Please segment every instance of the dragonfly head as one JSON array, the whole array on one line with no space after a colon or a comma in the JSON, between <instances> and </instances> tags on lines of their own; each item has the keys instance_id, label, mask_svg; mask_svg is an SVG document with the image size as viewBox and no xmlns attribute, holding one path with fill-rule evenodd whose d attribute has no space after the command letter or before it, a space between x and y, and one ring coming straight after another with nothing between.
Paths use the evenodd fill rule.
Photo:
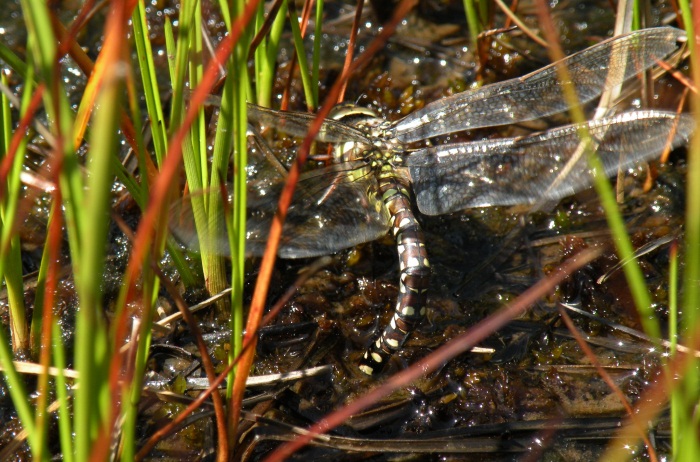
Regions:
<instances>
[{"instance_id":1,"label":"dragonfly head","mask_svg":"<svg viewBox=\"0 0 700 462\"><path fill-rule=\"evenodd\" d=\"M351 103L342 103L335 106L329 114L329 118L350 126L363 130L372 139L376 127L385 122L377 113L368 108L358 106ZM334 151L334 155L337 161L346 161L355 160L359 158L365 157L368 150L368 146L349 141L338 145Z\"/></svg>"}]
</instances>

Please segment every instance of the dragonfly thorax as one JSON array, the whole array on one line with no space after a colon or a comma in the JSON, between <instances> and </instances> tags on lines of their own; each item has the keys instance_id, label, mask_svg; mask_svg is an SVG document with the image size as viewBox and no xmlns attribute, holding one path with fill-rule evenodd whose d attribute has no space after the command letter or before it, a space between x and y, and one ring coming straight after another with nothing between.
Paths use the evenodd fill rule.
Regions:
<instances>
[{"instance_id":1,"label":"dragonfly thorax","mask_svg":"<svg viewBox=\"0 0 700 462\"><path fill-rule=\"evenodd\" d=\"M367 144L350 141L337 145L334 152L335 159L340 162L359 160L365 160L373 168L380 170L382 165L389 164L400 157L395 154L399 151L396 139L388 135L389 122L380 117L377 113L368 108L358 106L348 103L343 103L336 106L328 116L333 119L362 131L372 143Z\"/></svg>"}]
</instances>

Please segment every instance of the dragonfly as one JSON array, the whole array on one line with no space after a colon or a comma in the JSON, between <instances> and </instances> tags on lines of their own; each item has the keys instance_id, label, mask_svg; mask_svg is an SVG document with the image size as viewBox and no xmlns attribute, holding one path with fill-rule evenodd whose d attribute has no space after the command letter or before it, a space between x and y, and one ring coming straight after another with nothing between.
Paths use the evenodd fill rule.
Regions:
<instances>
[{"instance_id":1,"label":"dragonfly","mask_svg":"<svg viewBox=\"0 0 700 462\"><path fill-rule=\"evenodd\" d=\"M284 226L278 254L280 258L305 258L326 255L392 234L396 242L400 269L398 299L390 322L371 344L360 360L359 369L369 375L379 374L426 316L426 302L431 273L425 239L415 214L440 215L471 208L554 202L591 186L593 176L586 157L575 155L582 147L581 132L587 132L589 146L600 157L607 177L659 154L665 147L683 144L695 127L691 115L653 110L638 110L524 136L428 146L426 140L442 135L484 127L499 126L543 118L568 109L556 66L566 66L580 105L595 99L605 90L631 79L677 51L686 39L685 32L668 26L641 30L611 38L525 76L449 96L429 104L397 121L386 121L369 108L341 105L324 121L316 140L336 145L334 164L304 173L300 178ZM248 184L247 252L258 255L263 252L284 180ZM293 136L305 137L314 114L280 111L249 105L248 120Z\"/></svg>"}]
</instances>

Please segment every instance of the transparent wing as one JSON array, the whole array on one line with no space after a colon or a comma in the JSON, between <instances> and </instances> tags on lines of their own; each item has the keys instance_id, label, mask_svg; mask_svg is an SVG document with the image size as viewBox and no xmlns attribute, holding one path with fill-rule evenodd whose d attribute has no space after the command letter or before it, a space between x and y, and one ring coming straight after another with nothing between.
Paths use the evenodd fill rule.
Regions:
<instances>
[{"instance_id":1,"label":"transparent wing","mask_svg":"<svg viewBox=\"0 0 700 462\"><path fill-rule=\"evenodd\" d=\"M377 187L375 175L365 167L347 170L349 162L305 174L298 182L292 204L287 213L278 254L284 258L304 258L325 255L356 245L378 239L389 230L389 214L376 195ZM252 254L263 254L268 233L277 209L277 202L284 183L280 182L264 191L253 189L249 194L250 215L247 231L247 247Z\"/></svg>"},{"instance_id":2,"label":"transparent wing","mask_svg":"<svg viewBox=\"0 0 700 462\"><path fill-rule=\"evenodd\" d=\"M448 145L415 151L406 159L420 212L429 215L438 215L472 207L500 205L531 204L540 200L555 201L589 187L593 181L585 154L572 164L563 181L556 181L569 160L580 146L579 125L570 125L531 136ZM695 127L691 116L659 111L638 111L625 113L613 117L591 121L585 124L608 176L615 174L619 167L627 169L637 162L647 160L660 153L669 142L676 146L686 139ZM675 135L669 140L670 133Z\"/></svg>"},{"instance_id":3,"label":"transparent wing","mask_svg":"<svg viewBox=\"0 0 700 462\"><path fill-rule=\"evenodd\" d=\"M250 121L253 121L265 127L272 128L283 133L302 138L306 136L310 125L315 120L316 116L312 114L298 112L278 111L258 106L252 104L248 104L248 117ZM321 129L315 139L322 142L355 142L371 145L371 141L367 138L363 132L350 126L331 119L325 119L322 124Z\"/></svg>"},{"instance_id":4,"label":"transparent wing","mask_svg":"<svg viewBox=\"0 0 700 462\"><path fill-rule=\"evenodd\" d=\"M389 227L388 213L376 196L376 178L361 162L340 164L306 173L299 179L292 203L288 210L278 253L282 258L304 258L325 255L362 243L374 240L386 234ZM270 227L277 211L277 205L285 180L280 178L276 181L250 182L248 190L247 253L261 256L265 248ZM171 209L170 223L173 235L185 246L192 249L200 249L190 198L184 199ZM210 246L214 251L224 255L228 255L228 242L225 230L219 230L215 233L204 233L212 235ZM208 194L218 194L213 191Z\"/></svg>"},{"instance_id":5,"label":"transparent wing","mask_svg":"<svg viewBox=\"0 0 700 462\"><path fill-rule=\"evenodd\" d=\"M486 86L476 90L464 92L436 101L398 121L389 130L389 134L403 142L412 142L444 134L481 127L502 125L540 118L566 110L568 105L562 96L555 63L526 76ZM678 48L678 42L684 40L684 31L668 27L641 30L615 37L570 56L561 61L568 69L580 103L585 103L599 96L604 89L615 86L651 67Z\"/></svg>"}]
</instances>

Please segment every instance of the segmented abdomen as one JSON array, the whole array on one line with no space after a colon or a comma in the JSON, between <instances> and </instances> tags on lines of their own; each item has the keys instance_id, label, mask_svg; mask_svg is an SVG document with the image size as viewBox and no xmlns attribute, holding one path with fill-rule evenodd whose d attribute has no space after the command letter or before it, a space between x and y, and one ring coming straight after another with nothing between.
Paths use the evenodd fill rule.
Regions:
<instances>
[{"instance_id":1,"label":"segmented abdomen","mask_svg":"<svg viewBox=\"0 0 700 462\"><path fill-rule=\"evenodd\" d=\"M399 294L394 314L390 323L365 353L361 361L360 368L363 372L370 375L379 373L389 359L402 345L425 316L426 309L425 305L430 277L430 267L424 243L423 233L412 211L410 196L405 181L394 173L392 167L387 164L379 175L379 194L391 216L391 230L397 242L400 266Z\"/></svg>"}]
</instances>

